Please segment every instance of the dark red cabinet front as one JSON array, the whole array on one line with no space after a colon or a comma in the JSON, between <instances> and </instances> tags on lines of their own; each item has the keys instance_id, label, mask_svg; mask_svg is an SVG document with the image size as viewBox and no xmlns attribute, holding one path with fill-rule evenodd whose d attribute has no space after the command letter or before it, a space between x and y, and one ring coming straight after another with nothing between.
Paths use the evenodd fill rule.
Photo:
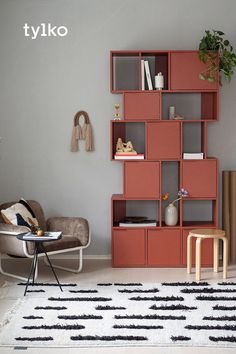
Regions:
<instances>
[{"instance_id":1,"label":"dark red cabinet front","mask_svg":"<svg viewBox=\"0 0 236 354\"><path fill-rule=\"evenodd\" d=\"M199 161L183 161L182 180L182 187L186 189L189 193L189 197L196 198L216 198L217 194L217 160L205 160Z\"/></svg>"},{"instance_id":2,"label":"dark red cabinet front","mask_svg":"<svg viewBox=\"0 0 236 354\"><path fill-rule=\"evenodd\" d=\"M159 199L160 195L160 183L159 179L160 171L160 162L126 162L124 169L124 185L125 197L130 198L154 198Z\"/></svg>"},{"instance_id":3,"label":"dark red cabinet front","mask_svg":"<svg viewBox=\"0 0 236 354\"><path fill-rule=\"evenodd\" d=\"M124 119L135 120L160 119L160 94L157 92L147 93L145 92L139 93L124 93Z\"/></svg>"},{"instance_id":4,"label":"dark red cabinet front","mask_svg":"<svg viewBox=\"0 0 236 354\"><path fill-rule=\"evenodd\" d=\"M158 159L180 159L181 155L181 149L180 136L181 138L180 129L180 122L158 122L156 123L152 122L147 124L147 158L151 160Z\"/></svg>"},{"instance_id":5,"label":"dark red cabinet front","mask_svg":"<svg viewBox=\"0 0 236 354\"><path fill-rule=\"evenodd\" d=\"M181 89L188 90L206 90L204 89L212 90L217 89L218 85L218 76L212 84L207 80L202 80L198 77L200 73L206 70L206 64L200 61L197 52L175 52L171 54L171 89L174 90L183 90Z\"/></svg>"},{"instance_id":6,"label":"dark red cabinet front","mask_svg":"<svg viewBox=\"0 0 236 354\"><path fill-rule=\"evenodd\" d=\"M145 229L122 229L120 230L113 230L113 265L118 267L129 266L144 266L146 262L146 246Z\"/></svg>"},{"instance_id":7,"label":"dark red cabinet front","mask_svg":"<svg viewBox=\"0 0 236 354\"><path fill-rule=\"evenodd\" d=\"M181 266L181 234L180 229L162 229L158 230L148 230L148 265L153 266L165 266L169 267L174 266Z\"/></svg>"}]
</instances>

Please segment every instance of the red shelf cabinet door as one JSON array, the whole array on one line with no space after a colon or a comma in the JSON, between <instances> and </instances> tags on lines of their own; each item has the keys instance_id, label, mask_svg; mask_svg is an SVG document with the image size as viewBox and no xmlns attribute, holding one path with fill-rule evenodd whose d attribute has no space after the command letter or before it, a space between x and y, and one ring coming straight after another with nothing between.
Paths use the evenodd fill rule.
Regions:
<instances>
[{"instance_id":1,"label":"red shelf cabinet door","mask_svg":"<svg viewBox=\"0 0 236 354\"><path fill-rule=\"evenodd\" d=\"M160 159L180 159L181 155L181 146L180 139L181 141L180 135L181 137L180 130L180 122L159 122L155 123L151 122L147 124L147 157L149 160Z\"/></svg>"},{"instance_id":2,"label":"red shelf cabinet door","mask_svg":"<svg viewBox=\"0 0 236 354\"><path fill-rule=\"evenodd\" d=\"M128 120L137 120L160 119L160 94L155 92L149 93L144 92L140 93L136 92L137 93L124 93L124 118Z\"/></svg>"},{"instance_id":3,"label":"red shelf cabinet door","mask_svg":"<svg viewBox=\"0 0 236 354\"><path fill-rule=\"evenodd\" d=\"M113 266L141 266L145 265L146 259L146 250L145 229L125 229L121 230L113 230Z\"/></svg>"},{"instance_id":4,"label":"red shelf cabinet door","mask_svg":"<svg viewBox=\"0 0 236 354\"><path fill-rule=\"evenodd\" d=\"M182 178L182 187L186 189L189 193L189 197L194 198L217 198L217 160L199 160L197 161L183 161Z\"/></svg>"},{"instance_id":5,"label":"red shelf cabinet door","mask_svg":"<svg viewBox=\"0 0 236 354\"><path fill-rule=\"evenodd\" d=\"M213 90L218 88L218 77L212 84L207 80L201 80L198 75L206 69L206 64L200 61L198 56L198 52L172 52L171 55L171 89L174 90L191 90L198 89L202 90L206 89Z\"/></svg>"},{"instance_id":6,"label":"red shelf cabinet door","mask_svg":"<svg viewBox=\"0 0 236 354\"><path fill-rule=\"evenodd\" d=\"M160 172L160 166L159 162L125 162L124 173L124 193L126 198L154 198L159 199L160 195L160 182L159 178Z\"/></svg>"},{"instance_id":7,"label":"red shelf cabinet door","mask_svg":"<svg viewBox=\"0 0 236 354\"><path fill-rule=\"evenodd\" d=\"M204 266L212 266L213 264L213 240L211 239L203 239L201 245L201 265ZM184 266L188 265L187 264L187 238L190 231L191 230L183 230L182 247L182 261ZM195 262L196 242L196 238L192 238L192 266L195 267Z\"/></svg>"},{"instance_id":8,"label":"red shelf cabinet door","mask_svg":"<svg viewBox=\"0 0 236 354\"><path fill-rule=\"evenodd\" d=\"M161 229L159 230L148 230L148 265L153 266L181 266L181 234L180 229Z\"/></svg>"}]
</instances>

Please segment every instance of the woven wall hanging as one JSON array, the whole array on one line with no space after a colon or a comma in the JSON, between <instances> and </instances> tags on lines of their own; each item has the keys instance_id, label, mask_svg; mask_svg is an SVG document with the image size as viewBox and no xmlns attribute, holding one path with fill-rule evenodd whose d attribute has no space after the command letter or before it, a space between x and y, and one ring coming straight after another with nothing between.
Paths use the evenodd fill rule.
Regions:
<instances>
[{"instance_id":1,"label":"woven wall hanging","mask_svg":"<svg viewBox=\"0 0 236 354\"><path fill-rule=\"evenodd\" d=\"M89 152L94 150L92 133L92 129L88 113L85 111L78 111L74 116L72 133L71 142L71 146L70 148L71 152L75 152L79 151L79 140L85 140L85 151ZM84 116L84 123L83 127L81 127L80 122L80 118Z\"/></svg>"}]
</instances>

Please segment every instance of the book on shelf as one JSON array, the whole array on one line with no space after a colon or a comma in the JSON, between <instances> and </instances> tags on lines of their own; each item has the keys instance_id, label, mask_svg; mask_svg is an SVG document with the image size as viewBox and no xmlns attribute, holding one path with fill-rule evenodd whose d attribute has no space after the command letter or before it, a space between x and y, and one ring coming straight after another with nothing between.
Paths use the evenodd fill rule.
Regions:
<instances>
[{"instance_id":1,"label":"book on shelf","mask_svg":"<svg viewBox=\"0 0 236 354\"><path fill-rule=\"evenodd\" d=\"M148 61L144 61L145 71L148 85L148 89L151 90L153 90L153 88L150 72L149 63Z\"/></svg>"},{"instance_id":2,"label":"book on shelf","mask_svg":"<svg viewBox=\"0 0 236 354\"><path fill-rule=\"evenodd\" d=\"M114 157L115 160L143 160L144 158L144 154L127 154L123 153L125 154L119 153L121 154L115 154Z\"/></svg>"},{"instance_id":3,"label":"book on shelf","mask_svg":"<svg viewBox=\"0 0 236 354\"><path fill-rule=\"evenodd\" d=\"M144 64L144 60L141 60L141 89L144 90L145 90L145 71Z\"/></svg>"},{"instance_id":4,"label":"book on shelf","mask_svg":"<svg viewBox=\"0 0 236 354\"><path fill-rule=\"evenodd\" d=\"M37 235L30 232L24 234L23 239L26 240L36 240L40 241L51 240L59 240L57 239L61 236L62 232L45 232L43 236L37 236Z\"/></svg>"},{"instance_id":5,"label":"book on shelf","mask_svg":"<svg viewBox=\"0 0 236 354\"><path fill-rule=\"evenodd\" d=\"M183 159L203 159L203 153L183 153Z\"/></svg>"},{"instance_id":6,"label":"book on shelf","mask_svg":"<svg viewBox=\"0 0 236 354\"><path fill-rule=\"evenodd\" d=\"M120 227L138 227L142 228L143 227L156 227L157 225L157 223L156 222L150 223L134 223L130 224L126 223L121 223L120 221L119 226Z\"/></svg>"},{"instance_id":7,"label":"book on shelf","mask_svg":"<svg viewBox=\"0 0 236 354\"><path fill-rule=\"evenodd\" d=\"M127 217L119 221L119 227L155 227L157 226L157 222L158 221L149 219L146 217Z\"/></svg>"}]
</instances>

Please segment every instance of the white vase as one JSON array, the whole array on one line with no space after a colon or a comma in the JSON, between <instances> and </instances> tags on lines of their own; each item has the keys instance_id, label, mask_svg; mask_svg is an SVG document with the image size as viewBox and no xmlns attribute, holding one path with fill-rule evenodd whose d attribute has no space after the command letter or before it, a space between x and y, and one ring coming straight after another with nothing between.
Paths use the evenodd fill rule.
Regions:
<instances>
[{"instance_id":1,"label":"white vase","mask_svg":"<svg viewBox=\"0 0 236 354\"><path fill-rule=\"evenodd\" d=\"M165 209L165 224L168 226L175 226L177 224L178 220L178 211L175 205L171 203Z\"/></svg>"}]
</instances>

